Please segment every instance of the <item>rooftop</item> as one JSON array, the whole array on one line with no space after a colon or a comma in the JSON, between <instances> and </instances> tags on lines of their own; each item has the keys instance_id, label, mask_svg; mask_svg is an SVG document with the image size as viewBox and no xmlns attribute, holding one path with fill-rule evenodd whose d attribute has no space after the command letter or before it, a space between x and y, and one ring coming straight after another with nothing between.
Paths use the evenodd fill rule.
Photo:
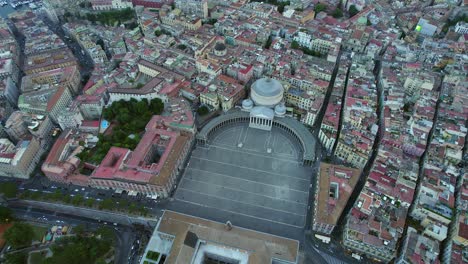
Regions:
<instances>
[{"instance_id":1,"label":"rooftop","mask_svg":"<svg viewBox=\"0 0 468 264\"><path fill-rule=\"evenodd\" d=\"M70 79L73 78L78 70L78 67L75 65L67 67L59 68L34 74L27 75L22 78L21 91L23 92L27 92L40 89L40 88L58 84L65 82L69 82L73 80Z\"/></svg>"},{"instance_id":2,"label":"rooftop","mask_svg":"<svg viewBox=\"0 0 468 264\"><path fill-rule=\"evenodd\" d=\"M181 135L177 132L158 129L147 130L134 151L128 149L116 147L111 148L97 169L93 172L92 177L97 178L105 178L110 179L115 178L130 181L150 183L157 185L164 185L168 179L173 170L181 152L187 143L189 137Z\"/></svg>"},{"instance_id":3,"label":"rooftop","mask_svg":"<svg viewBox=\"0 0 468 264\"><path fill-rule=\"evenodd\" d=\"M324 163L321 163L320 168L320 172L318 182L318 189L316 218L316 222L334 225L336 224L349 199L354 188L360 176L360 170L343 166Z\"/></svg>"},{"instance_id":4,"label":"rooftop","mask_svg":"<svg viewBox=\"0 0 468 264\"><path fill-rule=\"evenodd\" d=\"M23 66L25 72L36 69L46 67L51 67L56 64L56 68L63 67L64 63L77 64L77 62L71 51L67 48L58 48L60 49L48 50L40 53L36 53L28 56L27 57Z\"/></svg>"},{"instance_id":5,"label":"rooftop","mask_svg":"<svg viewBox=\"0 0 468 264\"><path fill-rule=\"evenodd\" d=\"M257 264L272 263L273 258L274 259L296 263L299 245L298 241L275 236L233 226L231 230L227 229L225 224L194 217L166 210L158 225L157 231L174 236L173 243L169 255L166 260L167 264L178 263L190 263L193 257L199 254L200 249L204 249L196 241L202 242L205 245L209 245L227 250L234 250L248 254L248 264ZM216 253L222 253L223 251L217 249ZM195 243L189 243L191 238Z\"/></svg>"},{"instance_id":6,"label":"rooftop","mask_svg":"<svg viewBox=\"0 0 468 264\"><path fill-rule=\"evenodd\" d=\"M282 84L278 81L274 79L268 78L261 78L253 83L252 86L252 90L254 90L258 95L266 97L272 97L277 96L282 93L283 93L284 90Z\"/></svg>"}]
</instances>

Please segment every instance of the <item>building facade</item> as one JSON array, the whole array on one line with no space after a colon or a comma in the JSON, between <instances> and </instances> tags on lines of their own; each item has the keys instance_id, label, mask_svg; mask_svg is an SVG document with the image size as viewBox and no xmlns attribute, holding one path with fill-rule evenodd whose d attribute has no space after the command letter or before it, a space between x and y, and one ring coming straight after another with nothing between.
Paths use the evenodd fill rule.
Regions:
<instances>
[{"instance_id":1,"label":"building facade","mask_svg":"<svg viewBox=\"0 0 468 264\"><path fill-rule=\"evenodd\" d=\"M35 167L38 163L40 157L45 150L41 148L41 145L39 140L33 137L29 140L21 140L15 145L7 139L5 138L0 139L0 144L1 148L0 155L0 176L25 179L29 178Z\"/></svg>"},{"instance_id":2,"label":"building facade","mask_svg":"<svg viewBox=\"0 0 468 264\"><path fill-rule=\"evenodd\" d=\"M193 14L199 17L203 18L207 18L208 16L208 0L175 0L175 4L176 8L177 8L188 14Z\"/></svg>"}]
</instances>

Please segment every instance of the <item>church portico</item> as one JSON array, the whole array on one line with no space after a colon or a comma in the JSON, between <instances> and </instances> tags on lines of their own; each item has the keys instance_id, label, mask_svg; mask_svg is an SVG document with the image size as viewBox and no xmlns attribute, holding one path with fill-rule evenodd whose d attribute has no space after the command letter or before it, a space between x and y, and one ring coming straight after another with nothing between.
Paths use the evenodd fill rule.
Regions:
<instances>
[{"instance_id":1,"label":"church portico","mask_svg":"<svg viewBox=\"0 0 468 264\"><path fill-rule=\"evenodd\" d=\"M273 125L274 112L270 108L264 107L254 107L250 112L250 118L249 127L265 130L270 131Z\"/></svg>"}]
</instances>

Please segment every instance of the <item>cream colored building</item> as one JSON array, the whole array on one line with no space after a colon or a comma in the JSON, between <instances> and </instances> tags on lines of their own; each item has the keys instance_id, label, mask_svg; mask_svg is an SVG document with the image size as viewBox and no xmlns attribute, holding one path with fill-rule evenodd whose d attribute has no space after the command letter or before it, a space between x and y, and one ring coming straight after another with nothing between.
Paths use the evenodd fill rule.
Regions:
<instances>
[{"instance_id":1,"label":"cream colored building","mask_svg":"<svg viewBox=\"0 0 468 264\"><path fill-rule=\"evenodd\" d=\"M38 162L40 157L45 150L42 148L39 140L33 137L31 140L26 140L20 141L15 147L8 139L4 138L0 139L0 145L2 146L2 150L0 154L0 176L7 177L17 178L28 179Z\"/></svg>"},{"instance_id":2,"label":"cream colored building","mask_svg":"<svg viewBox=\"0 0 468 264\"><path fill-rule=\"evenodd\" d=\"M337 147L335 151L335 155L341 159L342 159L354 166L361 169L364 168L365 165L367 161L368 157L362 153L356 151L356 150L353 146L349 146L339 141L337 145Z\"/></svg>"},{"instance_id":3,"label":"cream colored building","mask_svg":"<svg viewBox=\"0 0 468 264\"><path fill-rule=\"evenodd\" d=\"M47 105L47 110L51 119L56 123L58 123L58 117L66 108L71 102L72 100L72 95L67 87L61 87L57 89L57 92L52 96Z\"/></svg>"},{"instance_id":4,"label":"cream colored building","mask_svg":"<svg viewBox=\"0 0 468 264\"><path fill-rule=\"evenodd\" d=\"M319 139L322 144L327 150L329 152L331 152L335 143L336 139L336 130L334 134L331 130L324 129L324 124L322 124L322 126L319 132Z\"/></svg>"},{"instance_id":5,"label":"cream colored building","mask_svg":"<svg viewBox=\"0 0 468 264\"><path fill-rule=\"evenodd\" d=\"M208 105L214 108L214 110L218 110L220 106L220 104L217 93L215 92L209 92L205 93L201 93L199 99L200 97L200 103L203 104Z\"/></svg>"}]
</instances>

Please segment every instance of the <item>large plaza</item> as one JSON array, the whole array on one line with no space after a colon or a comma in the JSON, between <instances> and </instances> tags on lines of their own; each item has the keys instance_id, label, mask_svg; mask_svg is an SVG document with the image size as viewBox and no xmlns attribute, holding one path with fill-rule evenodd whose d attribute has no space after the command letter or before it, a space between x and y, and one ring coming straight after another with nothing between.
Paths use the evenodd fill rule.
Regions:
<instances>
[{"instance_id":1,"label":"large plaza","mask_svg":"<svg viewBox=\"0 0 468 264\"><path fill-rule=\"evenodd\" d=\"M209 141L204 145L197 145L193 152L187 167L174 196L175 200L171 205L172 209L189 214L222 222L231 221L233 225L289 237L299 237L306 221L309 193L309 187L313 168L303 165L302 159L303 151L299 140L281 128L275 127L268 131L252 128L245 122L226 124L210 134Z\"/></svg>"}]
</instances>

